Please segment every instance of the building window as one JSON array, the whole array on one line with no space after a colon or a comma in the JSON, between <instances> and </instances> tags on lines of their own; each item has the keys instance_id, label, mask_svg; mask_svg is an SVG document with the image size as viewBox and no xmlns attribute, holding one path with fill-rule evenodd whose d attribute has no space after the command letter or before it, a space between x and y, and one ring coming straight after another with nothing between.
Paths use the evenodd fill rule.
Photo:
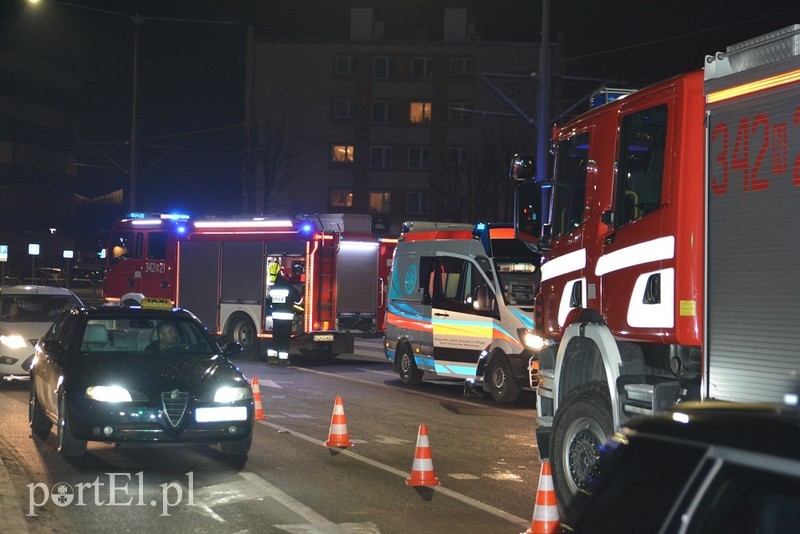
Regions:
<instances>
[{"instance_id":1,"label":"building window","mask_svg":"<svg viewBox=\"0 0 800 534\"><path fill-rule=\"evenodd\" d=\"M334 118L341 119L351 119L355 117L355 101L347 99L336 99L333 103L333 112Z\"/></svg>"},{"instance_id":2,"label":"building window","mask_svg":"<svg viewBox=\"0 0 800 534\"><path fill-rule=\"evenodd\" d=\"M346 163L352 163L354 158L354 147L351 145L334 145L332 148L332 162L339 164Z\"/></svg>"},{"instance_id":3,"label":"building window","mask_svg":"<svg viewBox=\"0 0 800 534\"><path fill-rule=\"evenodd\" d=\"M372 118L372 122L375 123L388 124L393 122L393 102L374 102L373 105Z\"/></svg>"},{"instance_id":4,"label":"building window","mask_svg":"<svg viewBox=\"0 0 800 534\"><path fill-rule=\"evenodd\" d=\"M385 56L374 57L373 64L373 78L378 79L390 79L394 77L394 59Z\"/></svg>"},{"instance_id":5,"label":"building window","mask_svg":"<svg viewBox=\"0 0 800 534\"><path fill-rule=\"evenodd\" d=\"M409 119L412 124L429 124L431 120L431 102L410 102L410 112Z\"/></svg>"},{"instance_id":6,"label":"building window","mask_svg":"<svg viewBox=\"0 0 800 534\"><path fill-rule=\"evenodd\" d=\"M369 211L373 213L390 213L391 209L391 193L387 192L370 192L370 196Z\"/></svg>"},{"instance_id":7,"label":"building window","mask_svg":"<svg viewBox=\"0 0 800 534\"><path fill-rule=\"evenodd\" d=\"M471 107L469 103L463 102L451 102L448 107L448 119L452 122L463 122L471 118L471 112L470 114Z\"/></svg>"},{"instance_id":8,"label":"building window","mask_svg":"<svg viewBox=\"0 0 800 534\"><path fill-rule=\"evenodd\" d=\"M357 58L354 56L336 56L334 62L334 72L337 74L352 74L356 72L357 64Z\"/></svg>"},{"instance_id":9,"label":"building window","mask_svg":"<svg viewBox=\"0 0 800 534\"><path fill-rule=\"evenodd\" d=\"M339 190L335 189L330 191L330 207L352 207L353 203L353 192L349 190Z\"/></svg>"},{"instance_id":10,"label":"building window","mask_svg":"<svg viewBox=\"0 0 800 534\"><path fill-rule=\"evenodd\" d=\"M457 75L464 74L472 72L472 62L471 58L465 57L455 57L450 59L449 64L449 71L450 75Z\"/></svg>"},{"instance_id":11,"label":"building window","mask_svg":"<svg viewBox=\"0 0 800 534\"><path fill-rule=\"evenodd\" d=\"M428 197L427 193L421 192L408 192L406 197L407 199L407 213L412 214L428 214Z\"/></svg>"},{"instance_id":12,"label":"building window","mask_svg":"<svg viewBox=\"0 0 800 534\"><path fill-rule=\"evenodd\" d=\"M411 169L429 169L430 151L428 147L410 147L408 153L408 167Z\"/></svg>"},{"instance_id":13,"label":"building window","mask_svg":"<svg viewBox=\"0 0 800 534\"><path fill-rule=\"evenodd\" d=\"M469 149L466 147L459 147L451 146L446 148L446 161L448 166L464 166L468 164L469 160Z\"/></svg>"},{"instance_id":14,"label":"building window","mask_svg":"<svg viewBox=\"0 0 800 534\"><path fill-rule=\"evenodd\" d=\"M392 151L391 147L379 146L375 146L370 148L370 167L373 169L391 169L391 161Z\"/></svg>"},{"instance_id":15,"label":"building window","mask_svg":"<svg viewBox=\"0 0 800 534\"><path fill-rule=\"evenodd\" d=\"M430 58L412 58L412 78L416 80L430 80L433 76L433 60Z\"/></svg>"}]
</instances>

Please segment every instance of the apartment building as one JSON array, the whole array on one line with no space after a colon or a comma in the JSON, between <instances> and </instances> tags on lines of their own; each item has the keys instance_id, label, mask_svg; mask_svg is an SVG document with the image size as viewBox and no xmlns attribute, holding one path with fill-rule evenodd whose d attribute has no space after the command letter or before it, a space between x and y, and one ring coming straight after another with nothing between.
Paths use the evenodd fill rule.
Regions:
<instances>
[{"instance_id":1,"label":"apartment building","mask_svg":"<svg viewBox=\"0 0 800 534\"><path fill-rule=\"evenodd\" d=\"M432 41L420 35L404 41L384 39L385 22L375 19L373 7L351 8L349 39L334 41L290 41L252 40L248 54L245 119L248 156L244 171L243 212L273 214L328 212L372 213L375 219L395 226L407 219L440 220L510 219L512 193L505 175L509 158L514 152L534 150L536 85L532 75L538 67L539 42L484 42L477 34L465 8L446 8L442 40Z\"/></svg>"}]
</instances>

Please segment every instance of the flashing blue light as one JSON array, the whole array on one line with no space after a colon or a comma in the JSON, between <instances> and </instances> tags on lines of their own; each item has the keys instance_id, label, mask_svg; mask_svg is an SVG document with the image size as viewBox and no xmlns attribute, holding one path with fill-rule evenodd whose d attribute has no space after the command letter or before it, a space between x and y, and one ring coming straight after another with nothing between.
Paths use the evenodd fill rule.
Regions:
<instances>
[{"instance_id":1,"label":"flashing blue light","mask_svg":"<svg viewBox=\"0 0 800 534\"><path fill-rule=\"evenodd\" d=\"M185 234L187 230L185 226L181 225L177 226L177 233L180 234Z\"/></svg>"},{"instance_id":2,"label":"flashing blue light","mask_svg":"<svg viewBox=\"0 0 800 534\"><path fill-rule=\"evenodd\" d=\"M174 213L172 214L164 214L160 217L163 219L166 219L175 221L188 220L190 215Z\"/></svg>"},{"instance_id":3,"label":"flashing blue light","mask_svg":"<svg viewBox=\"0 0 800 534\"><path fill-rule=\"evenodd\" d=\"M127 218L132 218L141 219L145 218L146 214L141 212L129 212Z\"/></svg>"},{"instance_id":4,"label":"flashing blue light","mask_svg":"<svg viewBox=\"0 0 800 534\"><path fill-rule=\"evenodd\" d=\"M486 224L484 223L477 223L475 229L477 231L482 231L486 229Z\"/></svg>"},{"instance_id":5,"label":"flashing blue light","mask_svg":"<svg viewBox=\"0 0 800 534\"><path fill-rule=\"evenodd\" d=\"M304 223L301 228L302 232L307 233L311 233L313 230L313 226L309 223Z\"/></svg>"}]
</instances>

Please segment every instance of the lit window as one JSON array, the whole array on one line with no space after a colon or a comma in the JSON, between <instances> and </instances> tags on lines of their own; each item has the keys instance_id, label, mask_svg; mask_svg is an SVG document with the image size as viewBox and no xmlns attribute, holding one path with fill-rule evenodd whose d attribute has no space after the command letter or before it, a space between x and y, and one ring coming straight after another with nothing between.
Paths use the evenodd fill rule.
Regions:
<instances>
[{"instance_id":1,"label":"lit window","mask_svg":"<svg viewBox=\"0 0 800 534\"><path fill-rule=\"evenodd\" d=\"M391 169L391 161L392 151L391 147L375 146L370 148L370 167L374 169Z\"/></svg>"},{"instance_id":2,"label":"lit window","mask_svg":"<svg viewBox=\"0 0 800 534\"><path fill-rule=\"evenodd\" d=\"M337 163L352 163L354 156L354 147L351 145L334 145L332 148L332 162Z\"/></svg>"},{"instance_id":3,"label":"lit window","mask_svg":"<svg viewBox=\"0 0 800 534\"><path fill-rule=\"evenodd\" d=\"M391 193L385 192L370 192L370 203L369 210L373 213L389 213L391 210Z\"/></svg>"},{"instance_id":4,"label":"lit window","mask_svg":"<svg viewBox=\"0 0 800 534\"><path fill-rule=\"evenodd\" d=\"M428 80L433 78L433 60L430 58L412 58L412 78L418 80Z\"/></svg>"},{"instance_id":5,"label":"lit window","mask_svg":"<svg viewBox=\"0 0 800 534\"><path fill-rule=\"evenodd\" d=\"M428 214L428 197L427 193L421 192L407 192L407 213L412 214Z\"/></svg>"},{"instance_id":6,"label":"lit window","mask_svg":"<svg viewBox=\"0 0 800 534\"><path fill-rule=\"evenodd\" d=\"M393 102L374 102L373 105L372 119L373 123L377 123L388 124L393 122Z\"/></svg>"},{"instance_id":7,"label":"lit window","mask_svg":"<svg viewBox=\"0 0 800 534\"><path fill-rule=\"evenodd\" d=\"M336 74L352 74L356 72L357 62L357 58L353 56L336 56L334 62L334 70Z\"/></svg>"},{"instance_id":8,"label":"lit window","mask_svg":"<svg viewBox=\"0 0 800 534\"><path fill-rule=\"evenodd\" d=\"M430 151L428 147L410 147L408 154L408 167L412 169L429 169Z\"/></svg>"},{"instance_id":9,"label":"lit window","mask_svg":"<svg viewBox=\"0 0 800 534\"><path fill-rule=\"evenodd\" d=\"M330 207L351 207L353 203L353 192L348 190L332 190L330 193Z\"/></svg>"},{"instance_id":10,"label":"lit window","mask_svg":"<svg viewBox=\"0 0 800 534\"><path fill-rule=\"evenodd\" d=\"M393 77L394 73L394 63L393 58L383 56L379 57L375 57L373 63L373 77L376 79L389 79Z\"/></svg>"},{"instance_id":11,"label":"lit window","mask_svg":"<svg viewBox=\"0 0 800 534\"><path fill-rule=\"evenodd\" d=\"M333 114L335 118L342 119L350 119L355 117L355 102L351 100L338 99L333 101Z\"/></svg>"},{"instance_id":12,"label":"lit window","mask_svg":"<svg viewBox=\"0 0 800 534\"><path fill-rule=\"evenodd\" d=\"M426 124L431 122L431 102L411 102L410 107L410 114L409 119L412 124Z\"/></svg>"},{"instance_id":13,"label":"lit window","mask_svg":"<svg viewBox=\"0 0 800 534\"><path fill-rule=\"evenodd\" d=\"M456 75L470 73L472 70L472 62L471 58L463 57L456 57L450 59L449 64L449 71L451 75Z\"/></svg>"}]
</instances>

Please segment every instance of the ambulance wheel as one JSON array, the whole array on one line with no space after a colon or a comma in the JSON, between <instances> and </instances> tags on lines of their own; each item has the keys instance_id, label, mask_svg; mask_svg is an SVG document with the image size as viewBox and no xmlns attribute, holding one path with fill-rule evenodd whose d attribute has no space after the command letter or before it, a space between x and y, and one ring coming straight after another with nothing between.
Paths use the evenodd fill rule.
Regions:
<instances>
[{"instance_id":1,"label":"ambulance wheel","mask_svg":"<svg viewBox=\"0 0 800 534\"><path fill-rule=\"evenodd\" d=\"M520 386L515 382L510 364L504 355L499 354L493 358L487 377L492 397L495 401L503 403L511 403L517 400L520 394Z\"/></svg>"},{"instance_id":2,"label":"ambulance wheel","mask_svg":"<svg viewBox=\"0 0 800 534\"><path fill-rule=\"evenodd\" d=\"M247 360L253 360L257 358L259 353L259 342L258 333L252 319L247 315L243 313L237 313L232 317L231 322L230 334L232 341L242 344L243 350L241 354L241 358Z\"/></svg>"},{"instance_id":3,"label":"ambulance wheel","mask_svg":"<svg viewBox=\"0 0 800 534\"><path fill-rule=\"evenodd\" d=\"M397 368L400 378L403 383L412 385L419 384L422 380L423 372L417 368L413 355L410 348L405 344L401 346L398 356Z\"/></svg>"},{"instance_id":4,"label":"ambulance wheel","mask_svg":"<svg viewBox=\"0 0 800 534\"><path fill-rule=\"evenodd\" d=\"M557 500L562 516L562 520L576 517L584 497L590 493L600 474L599 458L600 448L613 432L613 423L610 398L606 382L595 381L578 387L569 393L560 404L554 419L550 450L553 478Z\"/></svg>"}]
</instances>

